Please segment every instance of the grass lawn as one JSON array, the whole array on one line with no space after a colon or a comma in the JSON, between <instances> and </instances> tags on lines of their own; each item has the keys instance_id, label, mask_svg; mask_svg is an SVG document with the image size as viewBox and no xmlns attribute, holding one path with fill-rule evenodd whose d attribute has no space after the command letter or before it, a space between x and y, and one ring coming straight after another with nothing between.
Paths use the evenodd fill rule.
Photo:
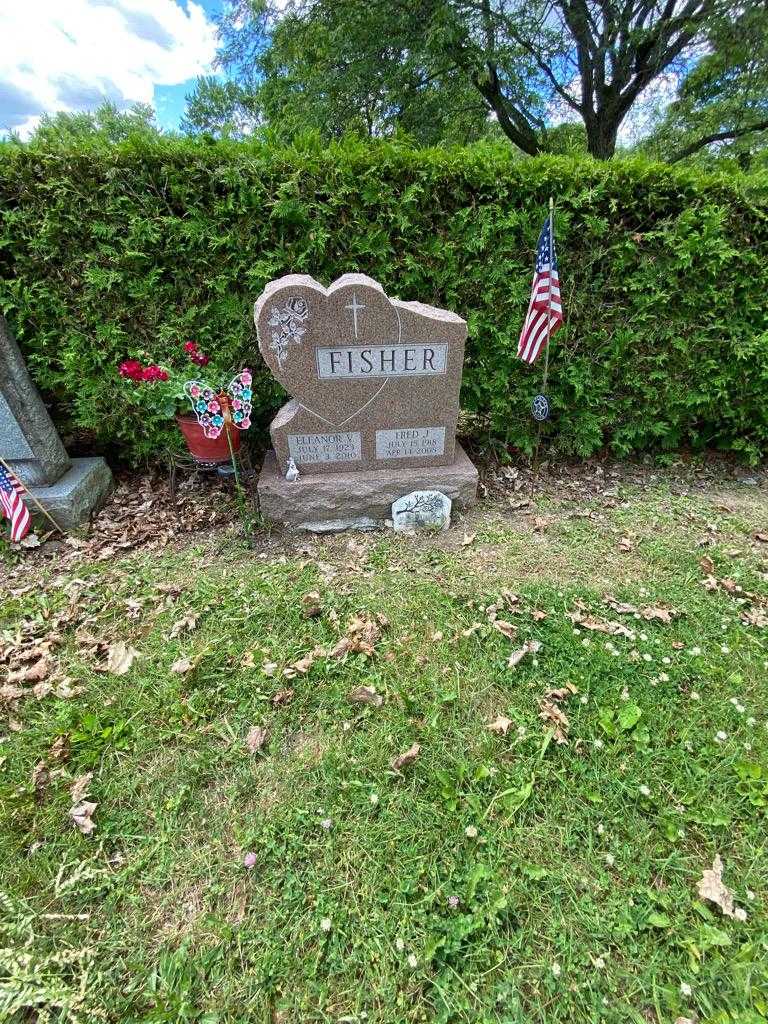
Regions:
<instances>
[{"instance_id":1,"label":"grass lawn","mask_svg":"<svg viewBox=\"0 0 768 1024\"><path fill-rule=\"evenodd\" d=\"M26 555L26 572L8 549L0 622L1 744L0 1020L140 1022L474 1022L757 1022L768 1018L766 816L768 801L768 542L768 503L761 488L722 482L680 496L663 475L579 492L545 488L528 508L514 510L520 494L490 498L446 534L409 539L380 534L296 539L265 535L251 551L234 524L160 545ZM699 898L697 885L718 854L735 909ZM400 771L392 760L411 751Z\"/></svg>"}]
</instances>

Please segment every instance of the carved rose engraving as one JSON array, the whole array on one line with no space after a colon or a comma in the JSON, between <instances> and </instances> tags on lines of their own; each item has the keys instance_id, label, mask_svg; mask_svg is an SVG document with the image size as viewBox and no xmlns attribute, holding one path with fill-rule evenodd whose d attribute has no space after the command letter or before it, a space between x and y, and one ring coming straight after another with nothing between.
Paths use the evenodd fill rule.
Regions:
<instances>
[{"instance_id":1,"label":"carved rose engraving","mask_svg":"<svg viewBox=\"0 0 768 1024\"><path fill-rule=\"evenodd\" d=\"M299 296L290 296L282 308L273 305L268 325L271 329L271 336L270 349L275 352L280 368L283 368L291 344L299 345L303 336L306 332L306 324L310 315L308 306L305 300Z\"/></svg>"}]
</instances>

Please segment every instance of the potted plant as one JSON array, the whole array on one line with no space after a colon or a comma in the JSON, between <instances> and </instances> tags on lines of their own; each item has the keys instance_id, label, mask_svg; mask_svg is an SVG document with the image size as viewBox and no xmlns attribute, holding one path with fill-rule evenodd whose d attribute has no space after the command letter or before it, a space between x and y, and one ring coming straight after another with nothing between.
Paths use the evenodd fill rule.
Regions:
<instances>
[{"instance_id":1,"label":"potted plant","mask_svg":"<svg viewBox=\"0 0 768 1024\"><path fill-rule=\"evenodd\" d=\"M149 400L155 410L176 420L191 455L201 463L225 463L240 449L241 431L249 428L252 396L252 376L247 368L234 376L206 373L207 380L193 379L191 366L183 370L167 369L156 364L143 365L137 359L125 359L119 366L120 376L142 389L142 404ZM211 360L191 341L184 344L184 350L191 363L199 367L207 367Z\"/></svg>"}]
</instances>

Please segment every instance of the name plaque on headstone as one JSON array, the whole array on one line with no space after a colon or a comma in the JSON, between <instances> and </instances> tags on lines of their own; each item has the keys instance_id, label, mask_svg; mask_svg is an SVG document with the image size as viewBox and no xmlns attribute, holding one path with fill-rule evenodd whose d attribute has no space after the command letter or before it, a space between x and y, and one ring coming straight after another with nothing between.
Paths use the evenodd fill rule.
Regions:
<instances>
[{"instance_id":1,"label":"name plaque on headstone","mask_svg":"<svg viewBox=\"0 0 768 1024\"><path fill-rule=\"evenodd\" d=\"M388 345L340 348L317 348L318 378L330 379L401 376L423 376L446 373L448 343L436 343L432 345L408 345L396 346Z\"/></svg>"},{"instance_id":2,"label":"name plaque on headstone","mask_svg":"<svg viewBox=\"0 0 768 1024\"><path fill-rule=\"evenodd\" d=\"M260 351L272 373L293 397L274 418L270 430L278 465L283 473L290 457L303 475L453 465L456 450L455 435L467 326L462 318L451 312L417 302L390 299L375 280L360 274L346 274L326 288L307 275L289 275L270 283L256 302L254 313Z\"/></svg>"},{"instance_id":3,"label":"name plaque on headstone","mask_svg":"<svg viewBox=\"0 0 768 1024\"><path fill-rule=\"evenodd\" d=\"M343 432L345 433L288 435L288 445L290 456L297 465L331 462L349 462L361 459L361 436L359 432Z\"/></svg>"},{"instance_id":4,"label":"name plaque on headstone","mask_svg":"<svg viewBox=\"0 0 768 1024\"><path fill-rule=\"evenodd\" d=\"M376 458L381 459L423 457L431 457L440 456L444 453L445 439L445 427L423 427L421 428L377 430L376 435Z\"/></svg>"}]
</instances>

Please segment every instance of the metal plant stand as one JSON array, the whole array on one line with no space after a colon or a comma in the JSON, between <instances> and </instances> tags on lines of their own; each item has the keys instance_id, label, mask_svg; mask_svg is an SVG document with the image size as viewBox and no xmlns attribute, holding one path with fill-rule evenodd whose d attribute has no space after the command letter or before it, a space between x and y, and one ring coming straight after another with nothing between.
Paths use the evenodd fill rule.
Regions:
<instances>
[{"instance_id":1,"label":"metal plant stand","mask_svg":"<svg viewBox=\"0 0 768 1024\"><path fill-rule=\"evenodd\" d=\"M169 488L171 501L175 506L177 494L177 480L179 473L196 472L203 473L234 484L235 475L231 461L221 462L209 462L196 459L189 452L169 451L166 456L168 470ZM242 446L239 452L235 456L238 472L242 482L246 483L256 475L250 451L246 446Z\"/></svg>"}]
</instances>

